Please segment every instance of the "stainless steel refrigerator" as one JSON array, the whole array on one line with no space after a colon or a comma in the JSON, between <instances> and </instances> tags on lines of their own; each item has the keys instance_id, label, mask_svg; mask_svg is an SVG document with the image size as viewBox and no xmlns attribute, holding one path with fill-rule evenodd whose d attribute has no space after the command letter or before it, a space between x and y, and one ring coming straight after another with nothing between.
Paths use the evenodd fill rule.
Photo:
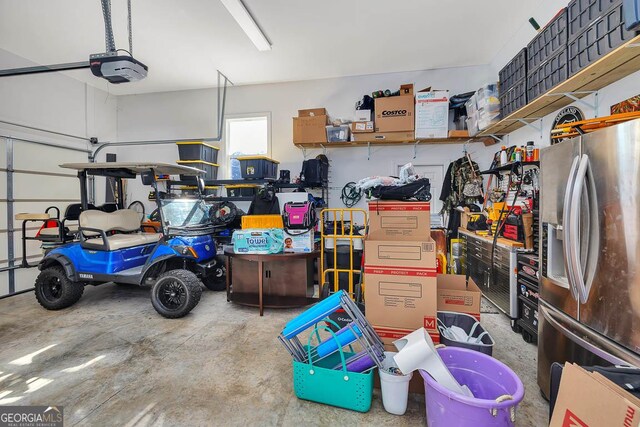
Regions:
<instances>
[{"instance_id":1,"label":"stainless steel refrigerator","mask_svg":"<svg viewBox=\"0 0 640 427\"><path fill-rule=\"evenodd\" d=\"M640 368L640 120L634 120L568 140L541 150L541 262L538 359L538 383L543 393L548 397L550 368L553 362L573 362L583 365L632 365Z\"/></svg>"}]
</instances>

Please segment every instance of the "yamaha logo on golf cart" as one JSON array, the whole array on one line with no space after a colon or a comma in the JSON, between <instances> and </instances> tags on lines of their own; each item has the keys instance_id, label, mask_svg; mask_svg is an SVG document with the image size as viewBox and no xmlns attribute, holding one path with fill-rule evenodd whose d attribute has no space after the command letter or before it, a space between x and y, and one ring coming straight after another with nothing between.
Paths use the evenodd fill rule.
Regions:
<instances>
[{"instance_id":1,"label":"yamaha logo on golf cart","mask_svg":"<svg viewBox=\"0 0 640 427\"><path fill-rule=\"evenodd\" d=\"M385 110L382 112L382 116L389 117L393 117L406 116L407 114L407 110Z\"/></svg>"},{"instance_id":2,"label":"yamaha logo on golf cart","mask_svg":"<svg viewBox=\"0 0 640 427\"><path fill-rule=\"evenodd\" d=\"M79 278L84 279L92 279L94 278L92 274L83 273L79 273Z\"/></svg>"}]
</instances>

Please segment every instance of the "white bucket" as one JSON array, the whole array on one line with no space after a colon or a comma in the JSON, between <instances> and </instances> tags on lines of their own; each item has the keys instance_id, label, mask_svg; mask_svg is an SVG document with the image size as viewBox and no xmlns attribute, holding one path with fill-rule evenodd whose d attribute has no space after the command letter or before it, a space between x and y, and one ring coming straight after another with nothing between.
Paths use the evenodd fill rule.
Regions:
<instances>
[{"instance_id":1,"label":"white bucket","mask_svg":"<svg viewBox=\"0 0 640 427\"><path fill-rule=\"evenodd\" d=\"M412 377L413 373L406 375L396 375L388 372L389 368L397 368L393 356L398 353L393 352L385 352L385 358L383 362L383 368L379 370L381 385L383 405L386 411L395 415L403 415L406 411L408 398L409 384Z\"/></svg>"}]
</instances>

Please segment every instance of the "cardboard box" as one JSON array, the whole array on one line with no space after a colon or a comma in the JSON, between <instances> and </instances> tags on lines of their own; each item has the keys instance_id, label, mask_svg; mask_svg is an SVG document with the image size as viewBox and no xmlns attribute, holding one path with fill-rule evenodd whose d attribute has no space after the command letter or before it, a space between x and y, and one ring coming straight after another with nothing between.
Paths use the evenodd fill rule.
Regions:
<instances>
[{"instance_id":1,"label":"cardboard box","mask_svg":"<svg viewBox=\"0 0 640 427\"><path fill-rule=\"evenodd\" d=\"M421 327L425 327L431 334L437 334L436 322L437 300L437 278L435 258L435 244L432 240L403 242L399 241L383 241L365 240L365 265L364 269L366 312L366 317L372 324L377 325L379 336L387 338L399 338Z\"/></svg>"},{"instance_id":2,"label":"cardboard box","mask_svg":"<svg viewBox=\"0 0 640 427\"><path fill-rule=\"evenodd\" d=\"M480 308L482 292L475 282L470 277L467 283L466 276L462 275L441 274L437 276L437 311L449 311L468 314L480 321Z\"/></svg>"},{"instance_id":3,"label":"cardboard box","mask_svg":"<svg viewBox=\"0 0 640 427\"><path fill-rule=\"evenodd\" d=\"M373 121L358 121L356 122L352 122L351 125L351 132L354 133L373 133L374 131L374 125Z\"/></svg>"},{"instance_id":4,"label":"cardboard box","mask_svg":"<svg viewBox=\"0 0 640 427\"><path fill-rule=\"evenodd\" d=\"M575 364L566 363L563 369L559 391L551 420L550 427L565 427L572 426L579 427L638 426L640 422L640 400L598 373L590 373Z\"/></svg>"},{"instance_id":5,"label":"cardboard box","mask_svg":"<svg viewBox=\"0 0 640 427\"><path fill-rule=\"evenodd\" d=\"M315 116L299 117L293 118L293 140L294 144L317 143L327 142L326 126L328 117L325 115Z\"/></svg>"},{"instance_id":6,"label":"cardboard box","mask_svg":"<svg viewBox=\"0 0 640 427\"><path fill-rule=\"evenodd\" d=\"M356 122L367 122L372 121L372 111L368 109L364 110L355 110L354 115L353 121Z\"/></svg>"},{"instance_id":7,"label":"cardboard box","mask_svg":"<svg viewBox=\"0 0 640 427\"><path fill-rule=\"evenodd\" d=\"M430 202L408 202L375 200L369 202L369 230L368 239L374 240L395 241L409 241L414 240L421 241L430 240Z\"/></svg>"},{"instance_id":8,"label":"cardboard box","mask_svg":"<svg viewBox=\"0 0 640 427\"><path fill-rule=\"evenodd\" d=\"M414 116L415 105L413 96L394 96L390 97L375 98L375 132L406 132L413 131L415 123Z\"/></svg>"},{"instance_id":9,"label":"cardboard box","mask_svg":"<svg viewBox=\"0 0 640 427\"><path fill-rule=\"evenodd\" d=\"M301 253L311 253L314 249L314 234L313 229L300 234L300 230L290 230L292 231L285 230L284 239L284 252Z\"/></svg>"},{"instance_id":10,"label":"cardboard box","mask_svg":"<svg viewBox=\"0 0 640 427\"><path fill-rule=\"evenodd\" d=\"M312 109L308 109L298 110L298 117L306 117L323 116L327 116L327 113L325 108L314 108Z\"/></svg>"},{"instance_id":11,"label":"cardboard box","mask_svg":"<svg viewBox=\"0 0 640 427\"><path fill-rule=\"evenodd\" d=\"M354 140L357 141L372 142L376 141L385 142L410 142L415 140L414 132L378 132L361 134L354 134Z\"/></svg>"},{"instance_id":12,"label":"cardboard box","mask_svg":"<svg viewBox=\"0 0 640 427\"><path fill-rule=\"evenodd\" d=\"M417 139L444 138L448 138L449 116L449 91L435 90L433 91L422 91L417 93L415 99L415 133Z\"/></svg>"},{"instance_id":13,"label":"cardboard box","mask_svg":"<svg viewBox=\"0 0 640 427\"><path fill-rule=\"evenodd\" d=\"M413 96L414 92L414 85L412 84L404 84L400 86L400 96Z\"/></svg>"}]
</instances>

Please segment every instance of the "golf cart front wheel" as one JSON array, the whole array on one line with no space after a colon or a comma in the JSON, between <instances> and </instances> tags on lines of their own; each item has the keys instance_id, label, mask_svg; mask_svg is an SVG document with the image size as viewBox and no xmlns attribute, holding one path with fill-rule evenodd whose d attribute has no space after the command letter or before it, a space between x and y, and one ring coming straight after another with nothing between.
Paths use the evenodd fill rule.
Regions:
<instances>
[{"instance_id":1,"label":"golf cart front wheel","mask_svg":"<svg viewBox=\"0 0 640 427\"><path fill-rule=\"evenodd\" d=\"M186 270L172 270L164 273L158 277L152 288L151 295L152 304L155 310L161 315L166 318L181 318L188 314L199 302L202 292L202 283L194 273Z\"/></svg>"},{"instance_id":2,"label":"golf cart front wheel","mask_svg":"<svg viewBox=\"0 0 640 427\"><path fill-rule=\"evenodd\" d=\"M59 310L69 307L77 302L82 296L84 289L84 284L72 281L68 278L63 268L59 266L54 266L42 270L38 276L35 283L35 292L36 298L40 305L49 310Z\"/></svg>"}]
</instances>

